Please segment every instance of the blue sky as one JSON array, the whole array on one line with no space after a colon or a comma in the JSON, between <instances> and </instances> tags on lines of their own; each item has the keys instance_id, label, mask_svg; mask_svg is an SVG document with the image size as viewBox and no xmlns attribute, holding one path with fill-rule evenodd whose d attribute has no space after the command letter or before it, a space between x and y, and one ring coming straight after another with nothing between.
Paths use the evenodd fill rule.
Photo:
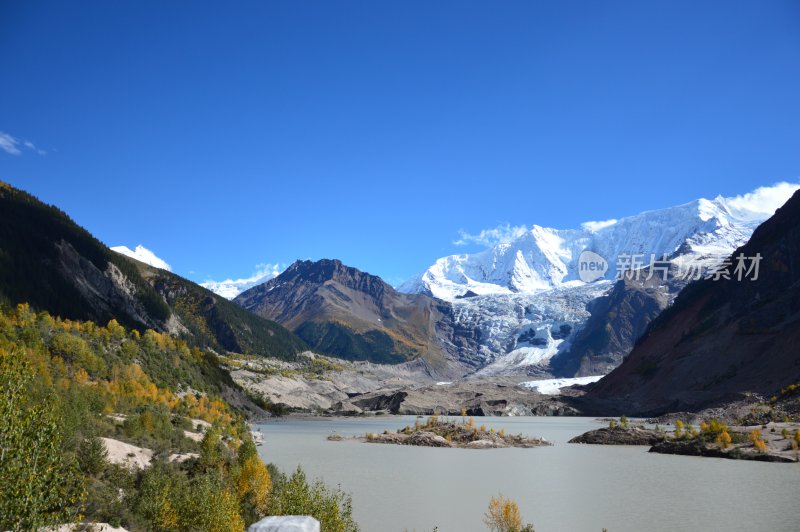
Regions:
<instances>
[{"instance_id":1,"label":"blue sky","mask_svg":"<svg viewBox=\"0 0 800 532\"><path fill-rule=\"evenodd\" d=\"M719 194L736 195L778 181L797 181L800 174L800 3L793 1L733 2L465 2L43 2L0 3L0 133L0 178L57 205L109 245L144 245L171 264L174 271L197 281L250 276L257 264L332 257L397 282L426 268L438 256L480 249L479 244L455 245L460 230L476 233L499 224L574 227L587 220L603 220Z\"/></svg>"}]
</instances>

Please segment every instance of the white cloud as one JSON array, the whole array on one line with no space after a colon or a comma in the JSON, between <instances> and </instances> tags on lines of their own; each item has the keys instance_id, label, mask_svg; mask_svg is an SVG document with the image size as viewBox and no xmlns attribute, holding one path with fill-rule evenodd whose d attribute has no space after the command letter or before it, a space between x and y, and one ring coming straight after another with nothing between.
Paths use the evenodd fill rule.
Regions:
<instances>
[{"instance_id":1,"label":"white cloud","mask_svg":"<svg viewBox=\"0 0 800 532\"><path fill-rule=\"evenodd\" d=\"M585 222L581 224L582 229L592 232L596 232L607 227L612 226L617 223L617 219L610 219L603 221L593 221Z\"/></svg>"},{"instance_id":2,"label":"white cloud","mask_svg":"<svg viewBox=\"0 0 800 532\"><path fill-rule=\"evenodd\" d=\"M141 245L137 245L134 251L126 246L115 246L110 248L116 252L127 256L154 267L163 269L171 272L171 266L153 253L153 252Z\"/></svg>"},{"instance_id":3,"label":"white cloud","mask_svg":"<svg viewBox=\"0 0 800 532\"><path fill-rule=\"evenodd\" d=\"M22 155L22 147L42 155L46 155L46 151L40 149L32 142L28 140L22 140L4 132L0 132L0 149L11 155Z\"/></svg>"},{"instance_id":4,"label":"white cloud","mask_svg":"<svg viewBox=\"0 0 800 532\"><path fill-rule=\"evenodd\" d=\"M15 138L10 135L6 133L0 132L0 148L10 154L15 155L20 155L21 153L18 147L19 143Z\"/></svg>"},{"instance_id":5,"label":"white cloud","mask_svg":"<svg viewBox=\"0 0 800 532\"><path fill-rule=\"evenodd\" d=\"M784 182L780 182L770 186L760 187L749 193L728 198L725 198L727 204L732 208L757 213L771 215L780 207L800 188L800 184Z\"/></svg>"},{"instance_id":6,"label":"white cloud","mask_svg":"<svg viewBox=\"0 0 800 532\"><path fill-rule=\"evenodd\" d=\"M462 246L471 243L480 244L489 247L503 243L507 243L512 241L529 231L529 228L525 226L512 226L509 224L504 224L493 228L481 230L478 234L470 234L463 230L459 230L459 239L453 242L454 245Z\"/></svg>"},{"instance_id":7,"label":"white cloud","mask_svg":"<svg viewBox=\"0 0 800 532\"><path fill-rule=\"evenodd\" d=\"M244 291L255 286L263 283L279 275L286 267L278 264L263 263L257 265L254 273L250 277L235 279L228 279L221 281L208 280L199 284L202 286L228 299L232 299Z\"/></svg>"}]
</instances>

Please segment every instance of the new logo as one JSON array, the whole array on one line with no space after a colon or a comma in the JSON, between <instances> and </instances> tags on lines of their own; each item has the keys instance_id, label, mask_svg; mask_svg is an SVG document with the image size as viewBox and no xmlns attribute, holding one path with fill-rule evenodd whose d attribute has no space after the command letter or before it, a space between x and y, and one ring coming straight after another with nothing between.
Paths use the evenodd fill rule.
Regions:
<instances>
[{"instance_id":1,"label":"new logo","mask_svg":"<svg viewBox=\"0 0 800 532\"><path fill-rule=\"evenodd\" d=\"M608 263L603 257L589 250L583 250L579 256L578 261L578 275L581 281L588 283L595 281L604 277L609 268Z\"/></svg>"}]
</instances>

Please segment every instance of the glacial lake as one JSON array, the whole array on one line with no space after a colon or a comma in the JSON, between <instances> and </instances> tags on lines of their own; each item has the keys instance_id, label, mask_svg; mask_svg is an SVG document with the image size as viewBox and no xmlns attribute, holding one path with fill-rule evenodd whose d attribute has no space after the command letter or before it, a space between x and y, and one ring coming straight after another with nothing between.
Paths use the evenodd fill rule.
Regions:
<instances>
[{"instance_id":1,"label":"glacial lake","mask_svg":"<svg viewBox=\"0 0 800 532\"><path fill-rule=\"evenodd\" d=\"M290 419L255 425L265 437L260 456L288 473L301 464L310 478L321 477L330 485L339 485L353 496L354 516L365 532L401 531L405 530L453 532L486 531L481 520L491 497L500 493L518 502L524 521L533 523L537 532L599 532L605 527L610 532L684 531L800 531L800 464L780 464L649 454L646 447L566 444L571 437L605 425L593 418L520 417L516 418L475 418L476 424L531 436L541 436L556 444L552 447L480 450L428 448L325 440L333 432L346 436L395 430L414 423L414 416L379 416L374 418Z\"/></svg>"}]
</instances>

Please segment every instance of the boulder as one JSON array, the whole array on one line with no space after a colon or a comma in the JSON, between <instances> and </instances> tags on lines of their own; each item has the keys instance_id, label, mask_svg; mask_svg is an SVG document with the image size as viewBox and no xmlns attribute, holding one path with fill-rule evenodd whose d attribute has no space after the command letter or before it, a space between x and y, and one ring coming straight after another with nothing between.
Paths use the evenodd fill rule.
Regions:
<instances>
[{"instance_id":1,"label":"boulder","mask_svg":"<svg viewBox=\"0 0 800 532\"><path fill-rule=\"evenodd\" d=\"M320 532L320 522L309 516L272 516L261 520L253 524L248 528L248 532Z\"/></svg>"},{"instance_id":2,"label":"boulder","mask_svg":"<svg viewBox=\"0 0 800 532\"><path fill-rule=\"evenodd\" d=\"M412 434L408 439L408 444L417 446L440 447L451 447L451 443L447 441L444 437L438 435L432 432L424 431L420 431Z\"/></svg>"}]
</instances>

